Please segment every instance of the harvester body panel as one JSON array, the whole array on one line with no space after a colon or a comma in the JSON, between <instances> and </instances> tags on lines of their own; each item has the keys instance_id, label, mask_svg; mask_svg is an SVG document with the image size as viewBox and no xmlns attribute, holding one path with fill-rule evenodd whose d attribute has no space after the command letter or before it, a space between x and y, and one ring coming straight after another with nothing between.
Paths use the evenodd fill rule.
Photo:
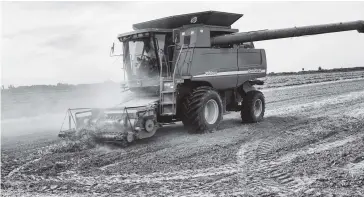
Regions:
<instances>
[{"instance_id":1,"label":"harvester body panel","mask_svg":"<svg viewBox=\"0 0 364 197\"><path fill-rule=\"evenodd\" d=\"M257 78L265 77L267 72L267 63L265 51L264 49L251 49L239 48L238 51L238 61L238 86L239 86L246 82L246 81L253 80Z\"/></svg>"},{"instance_id":2,"label":"harvester body panel","mask_svg":"<svg viewBox=\"0 0 364 197\"><path fill-rule=\"evenodd\" d=\"M190 81L201 81L209 83L213 87L220 90L238 87L246 81L266 76L266 70L267 66L266 61L265 51L261 49L225 48L187 48L182 51L180 56L181 60L177 66L177 67L181 68L181 77L186 78L190 77Z\"/></svg>"},{"instance_id":3,"label":"harvester body panel","mask_svg":"<svg viewBox=\"0 0 364 197\"><path fill-rule=\"evenodd\" d=\"M199 48L195 48L194 51L192 61L190 64L190 67L188 75L192 76L191 81L203 81L207 82L216 89L225 89L237 86L237 78L238 76L236 72L238 70L237 63L237 49L229 49Z\"/></svg>"}]
</instances>

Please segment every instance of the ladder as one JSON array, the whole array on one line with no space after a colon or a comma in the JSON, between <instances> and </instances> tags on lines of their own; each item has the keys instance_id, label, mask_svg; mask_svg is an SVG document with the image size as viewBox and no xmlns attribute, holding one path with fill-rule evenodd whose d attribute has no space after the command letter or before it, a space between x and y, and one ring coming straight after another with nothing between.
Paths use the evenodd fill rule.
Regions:
<instances>
[{"instance_id":1,"label":"ladder","mask_svg":"<svg viewBox=\"0 0 364 197\"><path fill-rule=\"evenodd\" d=\"M176 85L176 76L177 65L180 58L182 51L183 47L182 45L178 55L178 56L174 64L174 68L172 77L169 74L169 70L167 70L167 76L163 78L163 64L162 57L160 57L161 67L160 74L161 78L160 83L160 113L162 116L165 115L176 115L177 104L176 101L177 96ZM169 65L167 60L166 59L163 55L167 69L169 69ZM171 64L173 64L173 61L171 61Z\"/></svg>"}]
</instances>

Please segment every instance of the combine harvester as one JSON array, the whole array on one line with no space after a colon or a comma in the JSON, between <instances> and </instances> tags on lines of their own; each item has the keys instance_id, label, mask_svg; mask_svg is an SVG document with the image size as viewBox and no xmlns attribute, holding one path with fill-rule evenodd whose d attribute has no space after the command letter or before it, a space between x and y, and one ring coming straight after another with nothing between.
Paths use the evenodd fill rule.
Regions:
<instances>
[{"instance_id":1,"label":"combine harvester","mask_svg":"<svg viewBox=\"0 0 364 197\"><path fill-rule=\"evenodd\" d=\"M226 112L231 111L241 111L241 118L243 122L253 123L262 121L265 110L265 100L262 93L253 87L264 84L258 78L265 77L267 70L266 54L264 49L255 49L253 42L268 40L355 30L364 33L364 21L358 21L270 30L264 30L248 32L238 32L238 29L232 29L231 25L244 15L240 14L228 13L213 11L207 11L164 18L136 24L133 25L134 31L118 35L118 39L123 47L123 70L126 75L128 92L134 99L128 102L123 103L116 107L104 109L68 109L68 115L69 125L68 130L61 130L59 137L67 137L89 135L100 141L127 144L137 139L151 138L163 124L182 121L187 130L192 133L200 133L212 131L217 128ZM114 57L114 43L111 52Z\"/></svg>"}]
</instances>

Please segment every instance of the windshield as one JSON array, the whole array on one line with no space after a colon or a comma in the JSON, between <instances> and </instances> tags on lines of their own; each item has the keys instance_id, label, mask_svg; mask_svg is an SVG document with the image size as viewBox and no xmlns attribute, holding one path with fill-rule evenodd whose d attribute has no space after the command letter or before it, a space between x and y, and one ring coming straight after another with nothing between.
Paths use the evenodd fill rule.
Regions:
<instances>
[{"instance_id":1,"label":"windshield","mask_svg":"<svg viewBox=\"0 0 364 197\"><path fill-rule=\"evenodd\" d=\"M137 82L141 80L144 82L142 86L146 85L149 79L158 80L162 72L162 77L170 76L170 74L168 75L165 73L171 73L171 69L169 63L172 59L173 51L171 52L172 47L168 47L170 43L170 36L167 34L156 34L146 37L141 37L126 39L123 42L123 48L125 73L127 76L129 83Z\"/></svg>"},{"instance_id":2,"label":"windshield","mask_svg":"<svg viewBox=\"0 0 364 197\"><path fill-rule=\"evenodd\" d=\"M138 75L138 73L137 72L141 70L141 66L144 67L144 71L148 71L148 68L154 67L158 66L154 64L156 64L156 52L154 46L154 44L150 38L148 37L149 38L144 38L142 39L129 41L129 46L131 62L131 70L133 75ZM144 75L143 76L148 73L146 73L139 73Z\"/></svg>"},{"instance_id":3,"label":"windshield","mask_svg":"<svg viewBox=\"0 0 364 197\"><path fill-rule=\"evenodd\" d=\"M127 70L130 80L134 79L139 78L137 79L148 78L155 78L159 76L159 72L158 65L157 56L154 43L152 37L143 37L145 38L140 38L133 40L126 41L124 44L126 48L124 57L127 61L123 63L127 66Z\"/></svg>"}]
</instances>

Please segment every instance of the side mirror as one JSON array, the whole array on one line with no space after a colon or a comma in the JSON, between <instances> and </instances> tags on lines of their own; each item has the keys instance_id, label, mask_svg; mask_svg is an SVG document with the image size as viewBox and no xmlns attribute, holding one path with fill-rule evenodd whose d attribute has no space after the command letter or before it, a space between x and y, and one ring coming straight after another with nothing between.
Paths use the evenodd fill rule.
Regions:
<instances>
[{"instance_id":1,"label":"side mirror","mask_svg":"<svg viewBox=\"0 0 364 197\"><path fill-rule=\"evenodd\" d=\"M113 53L114 55L114 51L115 43L113 43L110 51L110 55L111 57Z\"/></svg>"},{"instance_id":2,"label":"side mirror","mask_svg":"<svg viewBox=\"0 0 364 197\"><path fill-rule=\"evenodd\" d=\"M115 43L114 41L113 43L110 50L110 57L117 56L123 56L123 50L122 43L120 42L116 44Z\"/></svg>"}]
</instances>

